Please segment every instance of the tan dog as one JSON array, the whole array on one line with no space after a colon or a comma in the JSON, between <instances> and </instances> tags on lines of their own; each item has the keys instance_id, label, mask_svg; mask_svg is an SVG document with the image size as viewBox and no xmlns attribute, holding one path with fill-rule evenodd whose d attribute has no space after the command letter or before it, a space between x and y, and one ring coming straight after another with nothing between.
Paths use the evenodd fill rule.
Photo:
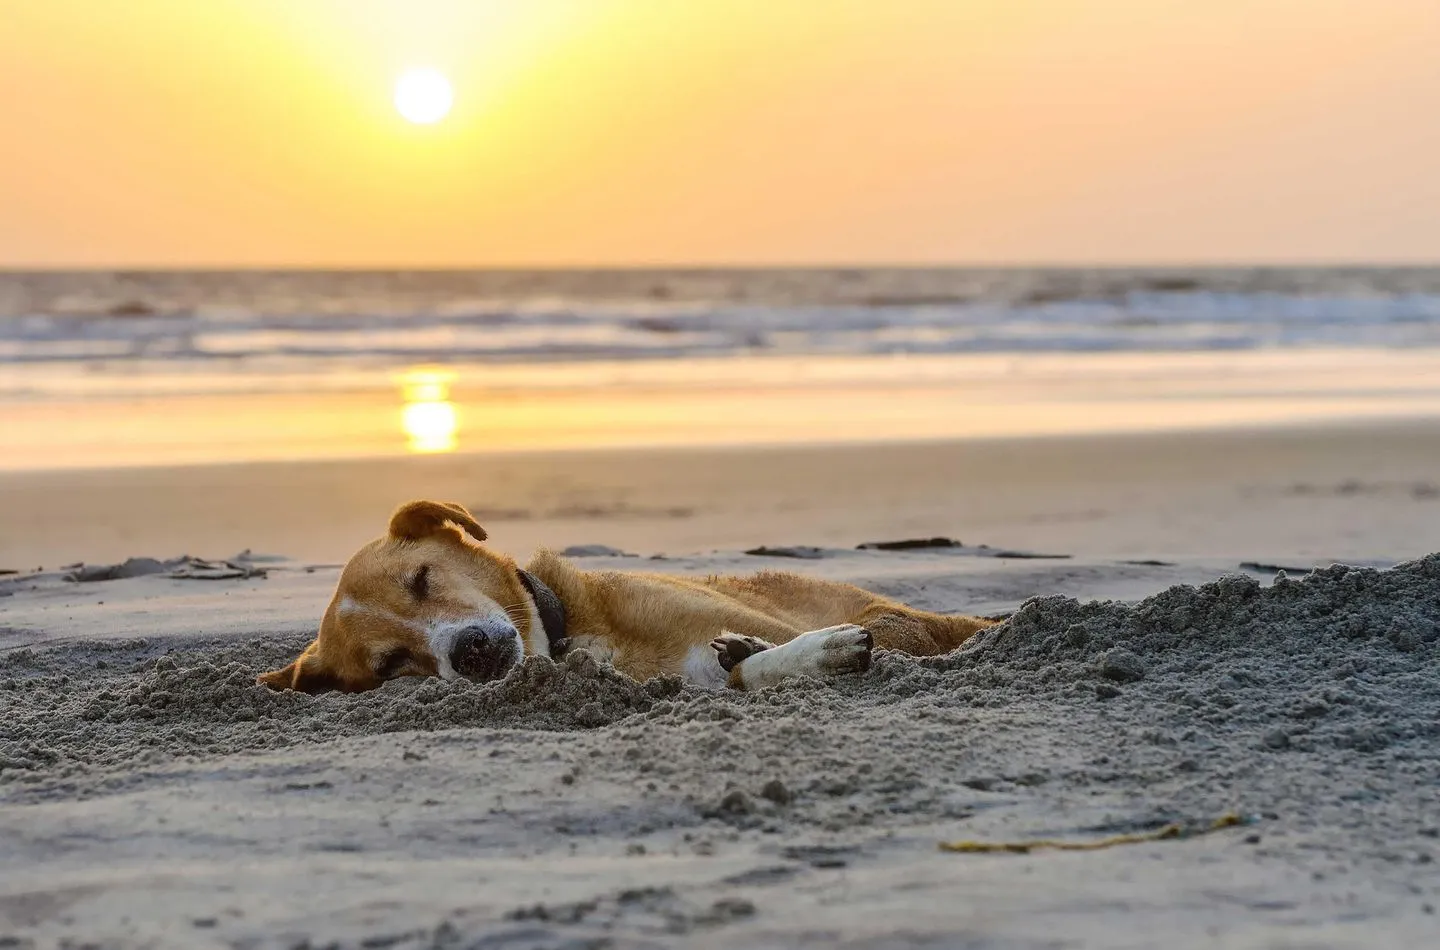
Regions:
<instances>
[{"instance_id":1,"label":"tan dog","mask_svg":"<svg viewBox=\"0 0 1440 950\"><path fill-rule=\"evenodd\" d=\"M259 676L257 681L275 689L364 691L400 675L488 680L501 677L528 654L558 657L567 650L584 649L637 680L669 672L702 686L756 689L799 675L823 677L869 669L872 647L926 656L948 652L993 621L919 611L850 585L778 572L701 579L621 572L586 572L544 549L522 571L512 559L481 545L487 535L462 505L419 500L402 506L392 517L387 536L368 543L345 566L316 638L291 665Z\"/></svg>"}]
</instances>

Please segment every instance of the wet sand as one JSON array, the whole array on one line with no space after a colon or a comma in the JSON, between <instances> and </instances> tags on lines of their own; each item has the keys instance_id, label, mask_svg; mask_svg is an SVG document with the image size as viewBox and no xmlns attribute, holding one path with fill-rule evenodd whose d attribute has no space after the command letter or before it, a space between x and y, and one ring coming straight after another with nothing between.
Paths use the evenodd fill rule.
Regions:
<instances>
[{"instance_id":1,"label":"wet sand","mask_svg":"<svg viewBox=\"0 0 1440 950\"><path fill-rule=\"evenodd\" d=\"M970 541L1124 558L1195 556L1356 560L1417 557L1440 545L1440 423L1414 422L1167 433L787 448L691 448L418 456L344 461L0 473L0 570L187 554L225 558L246 548L314 563L340 562L373 534L393 507L418 496L460 501L476 512L498 545L519 556L538 545L605 543L643 553L679 554L769 544L851 545L892 537L946 535Z\"/></svg>"}]
</instances>

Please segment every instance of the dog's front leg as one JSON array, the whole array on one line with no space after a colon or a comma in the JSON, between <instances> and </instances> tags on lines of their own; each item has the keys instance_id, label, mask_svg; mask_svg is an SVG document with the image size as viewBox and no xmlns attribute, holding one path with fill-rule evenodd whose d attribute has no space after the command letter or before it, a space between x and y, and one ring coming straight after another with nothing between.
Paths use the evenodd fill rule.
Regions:
<instances>
[{"instance_id":1,"label":"dog's front leg","mask_svg":"<svg viewBox=\"0 0 1440 950\"><path fill-rule=\"evenodd\" d=\"M826 677L869 670L874 639L865 628L852 624L843 624L804 633L782 644L776 645L757 638L727 632L710 643L728 677L728 685L733 688L752 690L774 685L794 676Z\"/></svg>"}]
</instances>

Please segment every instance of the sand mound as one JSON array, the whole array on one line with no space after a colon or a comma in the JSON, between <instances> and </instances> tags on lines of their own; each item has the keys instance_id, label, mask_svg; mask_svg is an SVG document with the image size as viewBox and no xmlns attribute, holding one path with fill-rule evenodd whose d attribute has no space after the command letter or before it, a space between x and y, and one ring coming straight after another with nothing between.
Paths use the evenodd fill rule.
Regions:
<instances>
[{"instance_id":1,"label":"sand mound","mask_svg":"<svg viewBox=\"0 0 1440 950\"><path fill-rule=\"evenodd\" d=\"M1297 581L1282 575L1267 589L1250 577L1235 575L1200 587L1177 586L1132 606L1114 602L1081 603L1064 597L1032 598L1005 623L982 633L962 650L935 659L884 658L862 684L848 683L841 688L881 693L897 699L932 694L974 706L997 706L1032 698L1134 699L1147 704L1153 725L1191 730L1209 724L1263 731L1264 745L1279 748L1327 743L1375 752L1399 741L1440 734L1440 556L1433 556L1386 571L1332 566Z\"/></svg>"},{"instance_id":2,"label":"sand mound","mask_svg":"<svg viewBox=\"0 0 1440 950\"><path fill-rule=\"evenodd\" d=\"M1151 745L1207 749L1217 729L1244 745L1268 751L1344 748L1405 758L1404 745L1440 736L1440 560L1440 554L1387 571L1333 567L1298 581L1280 577L1270 589L1239 575L1197 588L1175 587L1134 606L1113 602L1084 603L1057 597L1031 599L1012 618L951 655L924 660L882 654L868 674L831 683L800 682L759 694L703 693L668 677L638 684L576 653L560 664L532 657L503 681L481 685L405 679L363 695L275 693L254 685L254 674L294 654L299 641L211 642L157 657L158 648L142 640L18 650L0 657L0 697L9 711L0 726L0 783L62 777L73 772L179 756L206 756L378 733L479 727L583 731L638 717L655 725L722 721L761 712L781 729L842 710L878 711L900 703L912 719L1043 701L1064 721L1058 706L1104 706L1108 717L1136 728Z\"/></svg>"},{"instance_id":3,"label":"sand mound","mask_svg":"<svg viewBox=\"0 0 1440 950\"><path fill-rule=\"evenodd\" d=\"M251 661L242 663L237 645L204 645L154 659L117 663L113 657L145 652L150 645L144 641L41 652L21 649L0 660L0 691L17 699L15 713L0 728L0 783L27 771L56 768L63 774L76 768L151 761L168 756L194 756L283 747L311 741L380 733L479 726L561 730L594 728L651 708L656 701L680 694L682 682L674 676L638 683L598 664L586 653L577 653L558 665L545 658L529 658L502 681L486 684L403 678L364 695L279 693L255 686L256 653L278 660L302 647L252 644Z\"/></svg>"}]
</instances>

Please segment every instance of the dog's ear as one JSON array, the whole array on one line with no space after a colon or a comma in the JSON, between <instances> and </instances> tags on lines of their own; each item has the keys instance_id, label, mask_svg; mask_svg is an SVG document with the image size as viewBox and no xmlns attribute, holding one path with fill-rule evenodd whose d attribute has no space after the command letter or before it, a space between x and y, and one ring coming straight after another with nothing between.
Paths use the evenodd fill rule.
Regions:
<instances>
[{"instance_id":1,"label":"dog's ear","mask_svg":"<svg viewBox=\"0 0 1440 950\"><path fill-rule=\"evenodd\" d=\"M465 507L459 504L425 500L407 503L394 512L389 525L389 532L395 539L416 540L430 535L447 523L453 523L477 541L484 541L488 535Z\"/></svg>"},{"instance_id":2,"label":"dog's ear","mask_svg":"<svg viewBox=\"0 0 1440 950\"><path fill-rule=\"evenodd\" d=\"M317 641L310 644L295 661L285 667L257 675L256 683L277 691L288 689L314 694L342 688L338 677L324 669L317 654Z\"/></svg>"}]
</instances>

